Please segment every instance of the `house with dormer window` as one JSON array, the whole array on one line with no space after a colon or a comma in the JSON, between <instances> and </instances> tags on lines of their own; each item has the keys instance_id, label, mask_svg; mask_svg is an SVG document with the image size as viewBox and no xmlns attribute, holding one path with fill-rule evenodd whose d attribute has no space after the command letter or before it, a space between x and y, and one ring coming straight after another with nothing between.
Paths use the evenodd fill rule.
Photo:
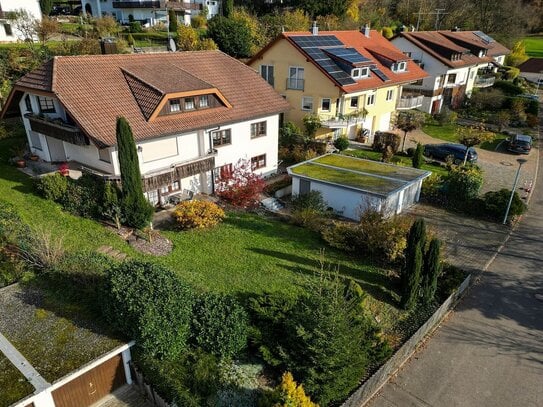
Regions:
<instances>
[{"instance_id":1,"label":"house with dormer window","mask_svg":"<svg viewBox=\"0 0 543 407\"><path fill-rule=\"evenodd\" d=\"M440 112L443 106L454 108L459 107L465 97L469 97L474 88L482 88L492 86L495 80L494 71L504 63L505 57L510 51L504 46L489 36L479 31L422 31L418 32L402 32L391 40L394 45L416 61L424 70L428 72L429 76L421 81L409 85L409 90L413 92L420 92L425 96L421 110L430 113L435 114Z\"/></svg>"},{"instance_id":2,"label":"house with dormer window","mask_svg":"<svg viewBox=\"0 0 543 407\"><path fill-rule=\"evenodd\" d=\"M423 79L428 76L422 69L375 30L366 27L361 31L320 31L315 25L310 32L285 32L265 47L248 62L276 91L283 95L293 108L285 114L285 121L292 121L301 127L305 116L309 114L317 114L321 119L322 127L316 135L338 137L344 135L352 139L356 138L363 132L369 136L368 143L376 131L390 130L392 116L397 109L409 109L421 106L423 96L403 93L404 86Z\"/></svg>"},{"instance_id":3,"label":"house with dormer window","mask_svg":"<svg viewBox=\"0 0 543 407\"><path fill-rule=\"evenodd\" d=\"M277 171L279 115L289 109L289 104L249 67L219 51L198 51L194 52L150 54L79 56L56 57L17 81L2 112L1 117L22 116L30 149L45 162L71 162L75 167L113 181L121 179L116 144L116 121L119 116L125 117L131 126L137 147L145 194L152 203L156 204L184 191L212 193L214 189L214 177L223 169L231 169L241 158L251 162L255 172L265 175Z\"/></svg>"}]
</instances>

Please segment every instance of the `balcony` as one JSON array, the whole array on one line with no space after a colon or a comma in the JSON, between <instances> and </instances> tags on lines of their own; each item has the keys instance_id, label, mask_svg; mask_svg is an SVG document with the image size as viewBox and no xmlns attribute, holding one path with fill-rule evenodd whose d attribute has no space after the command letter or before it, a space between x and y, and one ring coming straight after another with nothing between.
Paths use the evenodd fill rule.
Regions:
<instances>
[{"instance_id":1,"label":"balcony","mask_svg":"<svg viewBox=\"0 0 543 407\"><path fill-rule=\"evenodd\" d=\"M193 10L198 11L203 9L203 5L202 4L194 3L190 3L186 2L169 0L170 1L162 2L167 9L177 10L182 11L189 10Z\"/></svg>"},{"instance_id":2,"label":"balcony","mask_svg":"<svg viewBox=\"0 0 543 407\"><path fill-rule=\"evenodd\" d=\"M474 87L481 88L493 86L493 83L494 85L496 79L494 75L477 75L474 82Z\"/></svg>"},{"instance_id":3,"label":"balcony","mask_svg":"<svg viewBox=\"0 0 543 407\"><path fill-rule=\"evenodd\" d=\"M286 82L286 87L287 89L300 90L304 91L304 86L305 82L304 79L302 79L288 78Z\"/></svg>"},{"instance_id":4,"label":"balcony","mask_svg":"<svg viewBox=\"0 0 543 407\"><path fill-rule=\"evenodd\" d=\"M30 124L31 130L53 138L67 142L76 145L84 146L89 145L89 140L81 131L78 127L66 123L61 119L51 119L33 114L28 113L24 116L29 120Z\"/></svg>"},{"instance_id":5,"label":"balcony","mask_svg":"<svg viewBox=\"0 0 543 407\"><path fill-rule=\"evenodd\" d=\"M144 8L161 8L161 2L159 1L113 1L112 4L113 8L121 9Z\"/></svg>"},{"instance_id":6,"label":"balcony","mask_svg":"<svg viewBox=\"0 0 543 407\"><path fill-rule=\"evenodd\" d=\"M407 110L416 108L422 106L424 97L421 93L416 94L404 93L399 99L397 103L396 110Z\"/></svg>"},{"instance_id":7,"label":"balcony","mask_svg":"<svg viewBox=\"0 0 543 407\"><path fill-rule=\"evenodd\" d=\"M319 115L321 122L321 126L325 128L333 129L346 128L352 125L358 124L362 123L365 119L366 114L360 112L346 115L341 114L336 116L330 115Z\"/></svg>"}]
</instances>

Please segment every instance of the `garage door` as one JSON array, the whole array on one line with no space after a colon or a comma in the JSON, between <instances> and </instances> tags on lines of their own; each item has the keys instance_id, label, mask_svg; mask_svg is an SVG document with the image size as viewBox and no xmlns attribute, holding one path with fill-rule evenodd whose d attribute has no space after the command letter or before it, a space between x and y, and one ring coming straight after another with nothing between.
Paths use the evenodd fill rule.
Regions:
<instances>
[{"instance_id":1,"label":"garage door","mask_svg":"<svg viewBox=\"0 0 543 407\"><path fill-rule=\"evenodd\" d=\"M118 355L105 362L82 375L67 383L63 386L52 392L53 397L56 407L86 407L98 401L125 383L125 378L123 365L121 355Z\"/></svg>"}]
</instances>

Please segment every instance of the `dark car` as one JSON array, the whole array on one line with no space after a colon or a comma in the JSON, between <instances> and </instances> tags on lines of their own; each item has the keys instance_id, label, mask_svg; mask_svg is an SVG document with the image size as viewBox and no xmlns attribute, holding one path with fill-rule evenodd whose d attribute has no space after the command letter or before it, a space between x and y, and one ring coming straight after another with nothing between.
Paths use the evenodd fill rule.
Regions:
<instances>
[{"instance_id":1,"label":"dark car","mask_svg":"<svg viewBox=\"0 0 543 407\"><path fill-rule=\"evenodd\" d=\"M428 144L424 146L424 154L426 157L445 161L450 157L455 164L459 164L464 161L465 156L467 147L461 144L443 143L445 144ZM471 163L477 162L478 157L477 153L474 148L470 147L468 151L467 161Z\"/></svg>"},{"instance_id":2,"label":"dark car","mask_svg":"<svg viewBox=\"0 0 543 407\"><path fill-rule=\"evenodd\" d=\"M532 145L532 137L527 135L513 135L508 141L508 145L507 149L512 152L520 154L527 154L531 151Z\"/></svg>"}]
</instances>

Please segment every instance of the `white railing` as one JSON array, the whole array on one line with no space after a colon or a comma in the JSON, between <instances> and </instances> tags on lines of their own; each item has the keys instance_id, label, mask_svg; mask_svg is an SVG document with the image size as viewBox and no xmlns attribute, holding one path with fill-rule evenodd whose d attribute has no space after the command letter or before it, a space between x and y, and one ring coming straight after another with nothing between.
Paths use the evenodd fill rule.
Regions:
<instances>
[{"instance_id":1,"label":"white railing","mask_svg":"<svg viewBox=\"0 0 543 407\"><path fill-rule=\"evenodd\" d=\"M413 109L422 106L424 97L423 95L406 95L399 98L396 108L399 110L406 109Z\"/></svg>"}]
</instances>

